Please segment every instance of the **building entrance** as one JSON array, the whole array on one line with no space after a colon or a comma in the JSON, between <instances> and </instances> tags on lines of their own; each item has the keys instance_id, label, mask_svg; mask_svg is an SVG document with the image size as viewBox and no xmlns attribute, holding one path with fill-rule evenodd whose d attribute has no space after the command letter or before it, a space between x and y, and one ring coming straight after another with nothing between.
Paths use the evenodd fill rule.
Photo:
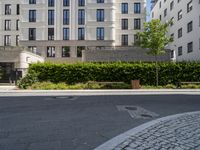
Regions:
<instances>
[{"instance_id":1,"label":"building entrance","mask_svg":"<svg viewBox=\"0 0 200 150\"><path fill-rule=\"evenodd\" d=\"M0 83L14 83L16 74L14 68L14 63L0 63Z\"/></svg>"}]
</instances>

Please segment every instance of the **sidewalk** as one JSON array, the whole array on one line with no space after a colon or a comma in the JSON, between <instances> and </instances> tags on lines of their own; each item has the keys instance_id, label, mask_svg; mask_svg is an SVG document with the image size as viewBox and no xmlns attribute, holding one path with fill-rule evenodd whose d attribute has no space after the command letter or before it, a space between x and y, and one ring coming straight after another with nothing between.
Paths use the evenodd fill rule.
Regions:
<instances>
[{"instance_id":1,"label":"sidewalk","mask_svg":"<svg viewBox=\"0 0 200 150\"><path fill-rule=\"evenodd\" d=\"M107 95L170 95L176 95L180 94L189 95L200 95L200 89L149 89L131 90L12 90L16 88L11 86L7 87L3 87L7 89L0 88L0 96L63 96L67 95L82 96L88 96Z\"/></svg>"},{"instance_id":2,"label":"sidewalk","mask_svg":"<svg viewBox=\"0 0 200 150\"><path fill-rule=\"evenodd\" d=\"M132 129L118 136L103 144L94 150L200 150L200 111L198 112L193 112L181 114L170 116L155 120Z\"/></svg>"}]
</instances>

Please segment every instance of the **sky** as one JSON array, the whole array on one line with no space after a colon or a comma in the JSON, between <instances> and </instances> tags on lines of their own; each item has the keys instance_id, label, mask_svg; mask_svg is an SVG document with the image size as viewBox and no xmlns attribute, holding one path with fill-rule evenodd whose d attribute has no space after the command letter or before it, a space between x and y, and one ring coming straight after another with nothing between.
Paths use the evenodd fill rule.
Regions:
<instances>
[{"instance_id":1,"label":"sky","mask_svg":"<svg viewBox=\"0 0 200 150\"><path fill-rule=\"evenodd\" d=\"M147 0L147 20L148 22L150 18L149 14L150 16L150 5L151 7L150 1L152 0Z\"/></svg>"}]
</instances>

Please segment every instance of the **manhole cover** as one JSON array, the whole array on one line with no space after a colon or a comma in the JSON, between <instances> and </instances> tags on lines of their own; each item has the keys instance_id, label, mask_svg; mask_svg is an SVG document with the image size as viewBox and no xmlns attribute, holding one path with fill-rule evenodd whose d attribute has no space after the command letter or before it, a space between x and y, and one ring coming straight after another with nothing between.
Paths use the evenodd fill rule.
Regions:
<instances>
[{"instance_id":1,"label":"manhole cover","mask_svg":"<svg viewBox=\"0 0 200 150\"><path fill-rule=\"evenodd\" d=\"M126 109L131 110L137 110L137 107L125 107Z\"/></svg>"}]
</instances>

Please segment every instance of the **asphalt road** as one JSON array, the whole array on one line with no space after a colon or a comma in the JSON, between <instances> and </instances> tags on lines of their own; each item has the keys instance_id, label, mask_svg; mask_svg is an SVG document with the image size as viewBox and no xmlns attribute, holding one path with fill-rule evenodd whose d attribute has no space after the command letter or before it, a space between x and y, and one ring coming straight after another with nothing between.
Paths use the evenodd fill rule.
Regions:
<instances>
[{"instance_id":1,"label":"asphalt road","mask_svg":"<svg viewBox=\"0 0 200 150\"><path fill-rule=\"evenodd\" d=\"M140 96L96 96L62 97L0 97L0 150L91 150L112 138L128 130L141 124L157 118L179 113L195 111L200 111L200 96L178 95ZM158 114L160 116L135 119L131 117L127 111L119 111L117 106L123 106L125 105L138 106L148 111Z\"/></svg>"}]
</instances>

